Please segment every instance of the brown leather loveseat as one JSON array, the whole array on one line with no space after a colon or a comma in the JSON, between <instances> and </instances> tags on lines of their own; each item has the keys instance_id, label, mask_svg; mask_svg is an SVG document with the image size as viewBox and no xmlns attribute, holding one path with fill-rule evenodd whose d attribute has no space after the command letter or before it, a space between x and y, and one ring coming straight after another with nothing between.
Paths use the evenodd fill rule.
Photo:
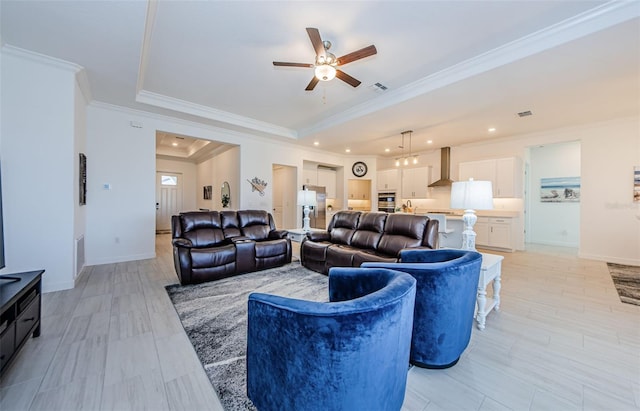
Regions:
<instances>
[{"instance_id":1,"label":"brown leather loveseat","mask_svg":"<svg viewBox=\"0 0 640 411\"><path fill-rule=\"evenodd\" d=\"M284 265L291 262L292 254L291 241L287 237L288 232L284 230L276 230L272 214L262 210L239 210L231 211L187 212L172 216L172 239L175 268L181 284L191 284L215 280L235 275Z\"/></svg>"},{"instance_id":2,"label":"brown leather loveseat","mask_svg":"<svg viewBox=\"0 0 640 411\"><path fill-rule=\"evenodd\" d=\"M392 214L377 212L341 211L334 215L326 231L315 231L307 233L301 244L300 256L302 265L317 272L328 274L330 267L358 267L364 262L398 262L400 251L407 248L417 248L438 249L438 221L430 219L426 216L403 214Z\"/></svg>"}]
</instances>

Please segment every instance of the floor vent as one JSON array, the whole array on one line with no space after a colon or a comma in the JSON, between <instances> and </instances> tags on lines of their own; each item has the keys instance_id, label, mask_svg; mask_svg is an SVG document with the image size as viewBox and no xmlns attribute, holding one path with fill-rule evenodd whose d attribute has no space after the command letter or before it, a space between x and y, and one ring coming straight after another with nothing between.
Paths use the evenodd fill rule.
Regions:
<instances>
[{"instance_id":1,"label":"floor vent","mask_svg":"<svg viewBox=\"0 0 640 411\"><path fill-rule=\"evenodd\" d=\"M74 279L78 277L85 264L85 245L84 236L81 236L75 240L75 270Z\"/></svg>"}]
</instances>

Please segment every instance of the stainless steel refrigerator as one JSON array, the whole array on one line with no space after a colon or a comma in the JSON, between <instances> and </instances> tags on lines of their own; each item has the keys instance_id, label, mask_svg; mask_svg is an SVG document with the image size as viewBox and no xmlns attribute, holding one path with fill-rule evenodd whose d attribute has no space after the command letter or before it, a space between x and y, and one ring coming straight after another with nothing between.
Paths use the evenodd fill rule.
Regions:
<instances>
[{"instance_id":1,"label":"stainless steel refrigerator","mask_svg":"<svg viewBox=\"0 0 640 411\"><path fill-rule=\"evenodd\" d=\"M323 186L303 185L303 189L307 189L310 191L316 191L316 201L317 205L314 207L310 207L310 227L313 228L326 229L326 188ZM304 211L303 213L303 219L304 217Z\"/></svg>"}]
</instances>

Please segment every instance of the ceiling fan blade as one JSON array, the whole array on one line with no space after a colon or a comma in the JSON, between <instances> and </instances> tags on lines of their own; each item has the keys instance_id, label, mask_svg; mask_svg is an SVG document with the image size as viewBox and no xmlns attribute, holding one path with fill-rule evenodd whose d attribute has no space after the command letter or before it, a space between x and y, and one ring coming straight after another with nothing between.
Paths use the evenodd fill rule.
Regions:
<instances>
[{"instance_id":1,"label":"ceiling fan blade","mask_svg":"<svg viewBox=\"0 0 640 411\"><path fill-rule=\"evenodd\" d=\"M337 63L338 66L346 64L366 57L377 54L377 48L373 45L369 46L361 49L338 58Z\"/></svg>"},{"instance_id":2,"label":"ceiling fan blade","mask_svg":"<svg viewBox=\"0 0 640 411\"><path fill-rule=\"evenodd\" d=\"M318 78L314 76L308 85L305 90L308 91L312 91L315 87L318 84L319 80Z\"/></svg>"},{"instance_id":3,"label":"ceiling fan blade","mask_svg":"<svg viewBox=\"0 0 640 411\"><path fill-rule=\"evenodd\" d=\"M361 83L360 81L356 79L342 71L338 69L336 71L336 77L349 84L353 86L354 87L358 87Z\"/></svg>"},{"instance_id":4,"label":"ceiling fan blade","mask_svg":"<svg viewBox=\"0 0 640 411\"><path fill-rule=\"evenodd\" d=\"M326 57L326 51L318 29L316 28L305 28L310 38L312 44L316 53L316 56L320 57Z\"/></svg>"},{"instance_id":5,"label":"ceiling fan blade","mask_svg":"<svg viewBox=\"0 0 640 411\"><path fill-rule=\"evenodd\" d=\"M295 67L312 68L315 66L312 64L302 63L282 62L278 62L274 61L273 64L275 66Z\"/></svg>"}]
</instances>

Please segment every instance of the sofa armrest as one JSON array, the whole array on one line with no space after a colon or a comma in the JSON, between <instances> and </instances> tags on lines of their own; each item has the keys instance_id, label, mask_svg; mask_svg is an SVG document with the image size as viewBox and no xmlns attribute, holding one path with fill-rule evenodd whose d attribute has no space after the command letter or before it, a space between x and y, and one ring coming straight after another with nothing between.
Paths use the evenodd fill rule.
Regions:
<instances>
[{"instance_id":1,"label":"sofa armrest","mask_svg":"<svg viewBox=\"0 0 640 411\"><path fill-rule=\"evenodd\" d=\"M327 231L311 231L306 234L308 240L319 242L324 241L329 241L331 237L330 238L330 233Z\"/></svg>"},{"instance_id":2,"label":"sofa armrest","mask_svg":"<svg viewBox=\"0 0 640 411\"><path fill-rule=\"evenodd\" d=\"M185 238L176 238L171 241L174 246L186 248L193 248L193 243L189 240Z\"/></svg>"},{"instance_id":3,"label":"sofa armrest","mask_svg":"<svg viewBox=\"0 0 640 411\"><path fill-rule=\"evenodd\" d=\"M234 244L239 242L252 241L249 237L243 236L234 236L236 237L232 237L228 238L229 242Z\"/></svg>"},{"instance_id":4,"label":"sofa armrest","mask_svg":"<svg viewBox=\"0 0 640 411\"><path fill-rule=\"evenodd\" d=\"M286 230L273 230L269 232L268 239L278 239L287 238L288 234L288 231Z\"/></svg>"}]
</instances>

